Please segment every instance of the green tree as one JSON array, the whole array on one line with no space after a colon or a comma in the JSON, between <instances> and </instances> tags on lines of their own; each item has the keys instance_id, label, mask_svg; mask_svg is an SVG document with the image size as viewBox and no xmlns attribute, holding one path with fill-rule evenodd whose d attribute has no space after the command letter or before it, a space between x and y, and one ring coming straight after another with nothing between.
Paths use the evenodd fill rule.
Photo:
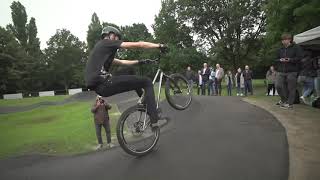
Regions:
<instances>
[{"instance_id":1,"label":"green tree","mask_svg":"<svg viewBox=\"0 0 320 180\"><path fill-rule=\"evenodd\" d=\"M13 24L10 24L6 27L9 29L13 32L14 35L18 40L21 46L25 48L26 50L27 46L27 42L28 38L27 33L27 27L26 29L27 23L27 14L24 6L18 1L13 1L10 7L11 8L11 12Z\"/></svg>"},{"instance_id":2,"label":"green tree","mask_svg":"<svg viewBox=\"0 0 320 180\"><path fill-rule=\"evenodd\" d=\"M48 47L45 50L45 54L46 58L45 58L48 69L48 75L50 78L50 82L51 88L63 88L66 90L71 87L78 87L84 85L83 78L83 70L87 59L86 54L86 46L84 42L82 42L75 36L65 29L57 30L55 35L52 36L47 43Z\"/></svg>"},{"instance_id":3,"label":"green tree","mask_svg":"<svg viewBox=\"0 0 320 180\"><path fill-rule=\"evenodd\" d=\"M179 13L178 11L180 21L189 26L196 35L198 43L206 48L211 56L216 58L216 60L225 65L231 67L235 70L239 66L247 62L252 62L252 58L249 56L252 52L257 50L255 46L260 35L264 32L265 22L265 15L262 9L265 2L264 0L235 0L231 1L221 0L178 0Z\"/></svg>"},{"instance_id":4,"label":"green tree","mask_svg":"<svg viewBox=\"0 0 320 180\"><path fill-rule=\"evenodd\" d=\"M40 45L40 41L38 37L37 36L37 29L36 22L35 18L32 17L30 20L28 25L27 26L28 43L27 48L27 52L31 57L35 58L39 58L41 54Z\"/></svg>"},{"instance_id":5,"label":"green tree","mask_svg":"<svg viewBox=\"0 0 320 180\"><path fill-rule=\"evenodd\" d=\"M159 13L155 18L155 23L153 26L155 36L157 40L158 41L168 43L176 46L183 47L190 47L193 45L193 41L190 28L188 27L183 23L178 21L177 7L177 3L173 0L163 0L162 3L161 8Z\"/></svg>"},{"instance_id":6,"label":"green tree","mask_svg":"<svg viewBox=\"0 0 320 180\"><path fill-rule=\"evenodd\" d=\"M266 39L268 43L273 44L280 41L279 40L282 33L287 32L294 34L297 34L310 29L316 27L320 25L320 1L316 0L280 0L282 1L274 0L270 0L265 7L265 9L267 20L267 25L266 29L267 31L267 35Z\"/></svg>"},{"instance_id":7,"label":"green tree","mask_svg":"<svg viewBox=\"0 0 320 180\"><path fill-rule=\"evenodd\" d=\"M320 1L316 0L269 0L265 6L264 5L264 10L266 14L266 34L262 40L262 46L258 52L258 56L261 61L261 64L265 64L266 67L272 64L276 55L276 51L282 46L280 39L281 35L285 32L290 33L294 35L313 28L320 25Z\"/></svg>"},{"instance_id":8,"label":"green tree","mask_svg":"<svg viewBox=\"0 0 320 180\"><path fill-rule=\"evenodd\" d=\"M155 34L156 41L164 43L169 44L170 48L170 53L163 57L163 60L161 61L161 65L165 71L173 72L184 72L187 66L190 65L195 69L200 68L202 63L208 61L208 58L203 54L198 51L194 45L194 43L192 35L191 30L182 20L178 18L178 9L177 2L170 0L163 0L162 3L161 9L159 13L155 18L155 23L153 26Z\"/></svg>"},{"instance_id":9,"label":"green tree","mask_svg":"<svg viewBox=\"0 0 320 180\"><path fill-rule=\"evenodd\" d=\"M17 41L12 33L1 27L0 28L0 75L1 73L0 80L0 92L1 94L8 93L15 93L17 89L18 90L22 88L21 80L22 74L23 64L21 63L26 55L25 51L23 49Z\"/></svg>"},{"instance_id":10,"label":"green tree","mask_svg":"<svg viewBox=\"0 0 320 180\"><path fill-rule=\"evenodd\" d=\"M22 84L21 90L33 91L41 87L40 76L39 77L41 66L40 62L42 53L40 49L40 42L38 37L37 39L37 29L36 22L35 18L31 18L27 25L27 14L24 6L19 2L14 1L11 5L12 24L7 25L7 29L12 33L17 40L20 45L25 52L25 55L18 60L19 64L15 65L22 68L19 70L20 74L20 80L15 82L18 84Z\"/></svg>"},{"instance_id":11,"label":"green tree","mask_svg":"<svg viewBox=\"0 0 320 180\"><path fill-rule=\"evenodd\" d=\"M88 49L91 50L99 39L100 39L101 36L102 26L100 23L100 21L96 13L93 13L92 17L91 18L91 22L89 26L88 25L87 38Z\"/></svg>"}]
</instances>

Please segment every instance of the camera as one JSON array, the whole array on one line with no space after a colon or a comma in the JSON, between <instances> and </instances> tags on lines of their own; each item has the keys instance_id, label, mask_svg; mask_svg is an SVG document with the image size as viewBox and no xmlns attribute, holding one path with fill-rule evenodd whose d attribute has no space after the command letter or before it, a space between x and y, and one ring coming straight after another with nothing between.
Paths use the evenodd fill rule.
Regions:
<instances>
[{"instance_id":1,"label":"camera","mask_svg":"<svg viewBox=\"0 0 320 180\"><path fill-rule=\"evenodd\" d=\"M99 102L102 103L104 103L104 100L101 98L99 98Z\"/></svg>"}]
</instances>

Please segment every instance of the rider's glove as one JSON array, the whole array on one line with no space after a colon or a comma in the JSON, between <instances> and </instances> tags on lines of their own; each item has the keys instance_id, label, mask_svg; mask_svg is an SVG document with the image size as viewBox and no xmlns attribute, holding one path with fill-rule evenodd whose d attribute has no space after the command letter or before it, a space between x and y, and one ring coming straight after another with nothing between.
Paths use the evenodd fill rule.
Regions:
<instances>
[{"instance_id":1,"label":"rider's glove","mask_svg":"<svg viewBox=\"0 0 320 180\"><path fill-rule=\"evenodd\" d=\"M145 64L149 64L153 63L153 60L147 59L143 59L145 60L139 60L138 63L140 65Z\"/></svg>"},{"instance_id":2,"label":"rider's glove","mask_svg":"<svg viewBox=\"0 0 320 180\"><path fill-rule=\"evenodd\" d=\"M159 44L159 48L161 53L168 53L169 51L169 49L167 45L163 44Z\"/></svg>"}]
</instances>

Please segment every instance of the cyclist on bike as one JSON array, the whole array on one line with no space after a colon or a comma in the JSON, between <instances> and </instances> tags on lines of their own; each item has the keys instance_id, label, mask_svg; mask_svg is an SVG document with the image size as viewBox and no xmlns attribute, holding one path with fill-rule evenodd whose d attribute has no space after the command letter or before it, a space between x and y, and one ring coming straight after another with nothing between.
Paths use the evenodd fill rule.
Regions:
<instances>
[{"instance_id":1,"label":"cyclist on bike","mask_svg":"<svg viewBox=\"0 0 320 180\"><path fill-rule=\"evenodd\" d=\"M111 64L126 65L146 64L150 62L150 60L122 60L114 58L117 51L120 48L128 49L133 48L142 48L146 49L153 48L158 48L163 51L167 51L167 46L161 44L157 44L149 42L123 42L121 39L121 32L116 28L112 26L108 26L103 28L101 35L101 40L97 42L90 54L89 59L86 66L85 73L85 79L87 87L91 90L93 90L98 94L104 97L112 96L116 94L133 90L137 91L139 97L142 97L141 89L144 89L145 95L145 103L148 109L149 114L153 129L158 127L158 121L160 117L157 112L155 99L153 86L152 81L148 78L134 75L130 75L108 76L104 78L101 74L101 68L104 67L105 71L109 71Z\"/></svg>"}]
</instances>

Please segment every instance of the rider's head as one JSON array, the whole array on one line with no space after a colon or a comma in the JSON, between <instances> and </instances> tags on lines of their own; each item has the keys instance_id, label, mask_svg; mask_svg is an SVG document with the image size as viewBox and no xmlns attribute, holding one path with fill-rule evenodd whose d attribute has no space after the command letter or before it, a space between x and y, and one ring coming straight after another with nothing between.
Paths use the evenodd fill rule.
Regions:
<instances>
[{"instance_id":1,"label":"rider's head","mask_svg":"<svg viewBox=\"0 0 320 180\"><path fill-rule=\"evenodd\" d=\"M115 40L120 40L121 38L121 32L115 27L111 26L107 26L103 28L101 34L101 39L105 39L106 37L106 39Z\"/></svg>"}]
</instances>

